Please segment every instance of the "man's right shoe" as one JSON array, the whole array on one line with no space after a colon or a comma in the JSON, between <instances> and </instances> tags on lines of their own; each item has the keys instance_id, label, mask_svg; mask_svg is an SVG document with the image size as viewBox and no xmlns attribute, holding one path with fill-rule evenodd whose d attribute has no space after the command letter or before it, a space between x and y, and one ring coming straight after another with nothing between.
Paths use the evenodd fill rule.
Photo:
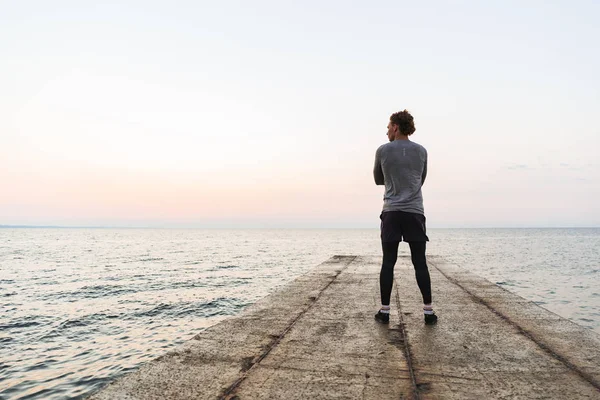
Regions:
<instances>
[{"instance_id":1,"label":"man's right shoe","mask_svg":"<svg viewBox=\"0 0 600 400\"><path fill-rule=\"evenodd\" d=\"M389 324L389 313L382 313L380 310L374 317L377 322L384 324Z\"/></svg>"},{"instance_id":2,"label":"man's right shoe","mask_svg":"<svg viewBox=\"0 0 600 400\"><path fill-rule=\"evenodd\" d=\"M425 324L430 325L436 324L437 322L438 317L434 314L425 314L424 317Z\"/></svg>"}]
</instances>

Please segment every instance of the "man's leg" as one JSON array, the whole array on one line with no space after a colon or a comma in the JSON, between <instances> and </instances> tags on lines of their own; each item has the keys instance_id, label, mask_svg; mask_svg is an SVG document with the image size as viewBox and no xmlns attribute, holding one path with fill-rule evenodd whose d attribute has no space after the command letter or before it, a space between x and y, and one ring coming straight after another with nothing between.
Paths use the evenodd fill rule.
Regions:
<instances>
[{"instance_id":1,"label":"man's leg","mask_svg":"<svg viewBox=\"0 0 600 400\"><path fill-rule=\"evenodd\" d=\"M383 256L383 261L380 273L380 285L381 305L381 309L375 317L378 322L386 323L389 321L390 301L393 284L394 271L394 267L397 260L399 242L382 242Z\"/></svg>"},{"instance_id":2,"label":"man's leg","mask_svg":"<svg viewBox=\"0 0 600 400\"><path fill-rule=\"evenodd\" d=\"M425 251L426 249L426 242L411 242L409 243L411 254L411 259L415 270L416 280L422 295L424 304L431 304L432 299L430 277L426 261Z\"/></svg>"},{"instance_id":3,"label":"man's leg","mask_svg":"<svg viewBox=\"0 0 600 400\"><path fill-rule=\"evenodd\" d=\"M398 255L399 242L382 242L383 256L383 261L380 273L380 286L381 302L382 306L388 306L389 308L393 283L394 273L394 269Z\"/></svg>"},{"instance_id":4,"label":"man's leg","mask_svg":"<svg viewBox=\"0 0 600 400\"><path fill-rule=\"evenodd\" d=\"M421 242L409 242L411 254L411 259L415 270L416 280L422 295L424 307L423 308L425 316L425 323L435 323L437 319L433 311L432 304L431 286L430 277L427 265L425 252L426 248L426 241Z\"/></svg>"}]
</instances>

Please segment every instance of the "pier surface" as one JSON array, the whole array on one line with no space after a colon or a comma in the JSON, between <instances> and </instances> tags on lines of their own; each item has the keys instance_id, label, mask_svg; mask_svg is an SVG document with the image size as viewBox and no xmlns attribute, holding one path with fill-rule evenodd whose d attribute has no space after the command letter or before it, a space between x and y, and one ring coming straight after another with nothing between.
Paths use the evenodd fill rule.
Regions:
<instances>
[{"instance_id":1,"label":"pier surface","mask_svg":"<svg viewBox=\"0 0 600 400\"><path fill-rule=\"evenodd\" d=\"M90 398L94 400L137 399L493 399L600 399L600 336L497 286L484 279L434 257L428 258L432 281L435 310L439 317L438 325L427 326L423 324L422 303L409 259L400 257L396 268L390 325L380 325L372 319L379 306L379 279L380 257L334 256L323 264L245 310L241 316L231 318L205 330L175 350L143 366L138 370L115 381Z\"/></svg>"}]
</instances>

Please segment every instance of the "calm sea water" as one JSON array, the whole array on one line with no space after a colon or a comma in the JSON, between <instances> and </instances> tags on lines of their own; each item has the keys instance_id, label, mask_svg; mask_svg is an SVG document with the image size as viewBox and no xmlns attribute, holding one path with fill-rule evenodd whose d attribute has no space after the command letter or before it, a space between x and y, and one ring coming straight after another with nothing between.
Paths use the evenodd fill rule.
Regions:
<instances>
[{"instance_id":1,"label":"calm sea water","mask_svg":"<svg viewBox=\"0 0 600 400\"><path fill-rule=\"evenodd\" d=\"M192 337L200 330L240 311L335 254L380 255L378 230L190 230L78 229L0 229L0 399L59 399L84 397L113 379ZM429 254L441 256L600 334L600 229L430 229ZM400 252L408 253L407 245Z\"/></svg>"}]
</instances>

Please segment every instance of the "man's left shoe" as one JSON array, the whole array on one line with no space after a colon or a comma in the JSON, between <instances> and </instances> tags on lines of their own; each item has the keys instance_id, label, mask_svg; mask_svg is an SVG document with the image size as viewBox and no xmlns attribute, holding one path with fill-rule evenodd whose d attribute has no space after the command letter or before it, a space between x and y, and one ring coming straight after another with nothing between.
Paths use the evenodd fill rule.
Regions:
<instances>
[{"instance_id":1,"label":"man's left shoe","mask_svg":"<svg viewBox=\"0 0 600 400\"><path fill-rule=\"evenodd\" d=\"M374 317L377 322L384 324L389 324L389 313L382 313L380 310Z\"/></svg>"}]
</instances>

